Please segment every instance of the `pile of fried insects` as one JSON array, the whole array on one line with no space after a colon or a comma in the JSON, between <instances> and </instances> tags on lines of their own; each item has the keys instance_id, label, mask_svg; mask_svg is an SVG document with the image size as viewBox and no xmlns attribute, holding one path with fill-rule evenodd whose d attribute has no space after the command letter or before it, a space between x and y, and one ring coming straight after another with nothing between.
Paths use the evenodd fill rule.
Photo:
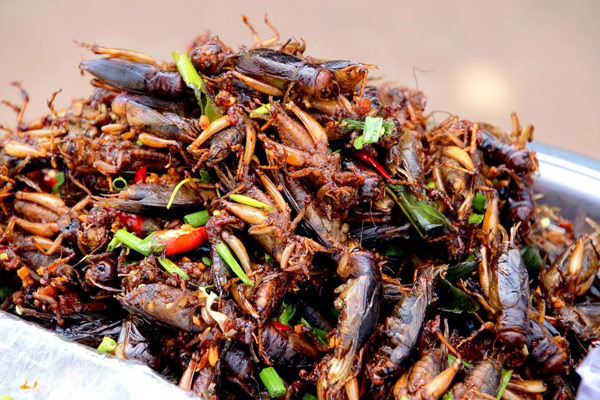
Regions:
<instances>
[{"instance_id":1,"label":"pile of fried insects","mask_svg":"<svg viewBox=\"0 0 600 400\"><path fill-rule=\"evenodd\" d=\"M198 36L185 52L173 52L172 61L159 62L137 51L83 44L100 58L80 62L80 70L93 77L90 98L74 100L67 109L57 111L49 99L49 114L28 123L22 118L29 98L22 88L23 106L6 103L18 113L16 128L2 127L0 181L0 309L55 330L58 334L118 357L143 362L181 388L205 399L283 398L288 399L573 399L577 381L573 368L600 334L600 286L594 280L599 266L598 227L589 220L594 234L578 236L556 208L536 205L531 186L538 167L535 153L525 148L534 127L522 127L514 114L510 133L487 124L452 116L442 122L426 112L423 93L409 88L371 85L368 74L375 66L354 61L317 59L306 55L304 42L279 42L278 34L263 43L248 21L257 43L235 51L213 35Z\"/></svg>"}]
</instances>

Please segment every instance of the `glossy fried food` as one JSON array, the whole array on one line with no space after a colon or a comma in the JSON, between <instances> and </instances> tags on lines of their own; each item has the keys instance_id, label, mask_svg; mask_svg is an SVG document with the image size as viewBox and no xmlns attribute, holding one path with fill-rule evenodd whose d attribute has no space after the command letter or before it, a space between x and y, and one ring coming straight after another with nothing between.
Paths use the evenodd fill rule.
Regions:
<instances>
[{"instance_id":1,"label":"glossy fried food","mask_svg":"<svg viewBox=\"0 0 600 400\"><path fill-rule=\"evenodd\" d=\"M368 78L371 64L342 60L318 60L305 54L305 44L275 38L235 51L214 36L198 36L185 53L174 52L174 61L159 62L137 51L86 46L101 57L83 61L79 68L92 78L92 94L59 111L49 102L50 114L26 122L24 101L15 127L2 132L0 179L0 308L124 359L138 359L199 398L373 399L495 398L502 392L511 398L574 398L572 367L600 336L597 275L599 264L598 232L579 236L556 208L536 205L532 185L537 169L536 154L526 148L534 126L522 127L513 113L510 134L488 124L453 116L437 124L427 112L423 92L403 87L375 86Z\"/></svg>"}]
</instances>

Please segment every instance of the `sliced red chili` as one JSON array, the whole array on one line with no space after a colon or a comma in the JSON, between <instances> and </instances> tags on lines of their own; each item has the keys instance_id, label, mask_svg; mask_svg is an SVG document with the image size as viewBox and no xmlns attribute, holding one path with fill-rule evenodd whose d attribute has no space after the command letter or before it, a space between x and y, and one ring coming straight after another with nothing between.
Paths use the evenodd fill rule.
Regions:
<instances>
[{"instance_id":1,"label":"sliced red chili","mask_svg":"<svg viewBox=\"0 0 600 400\"><path fill-rule=\"evenodd\" d=\"M373 167L387 179L390 183L394 184L395 182L393 178L389 174L383 166L372 156L364 150L359 150L352 153L361 160L367 163Z\"/></svg>"},{"instance_id":2,"label":"sliced red chili","mask_svg":"<svg viewBox=\"0 0 600 400\"><path fill-rule=\"evenodd\" d=\"M277 321L272 321L272 322L276 329L283 332L288 332L292 330L292 328L288 326Z\"/></svg>"},{"instance_id":3,"label":"sliced red chili","mask_svg":"<svg viewBox=\"0 0 600 400\"><path fill-rule=\"evenodd\" d=\"M184 227L177 229L164 230L155 233L152 239L155 242L159 245L164 245L164 252L166 256L179 253L190 251L200 246L208 241L208 236L204 227L195 228L185 224Z\"/></svg>"},{"instance_id":4,"label":"sliced red chili","mask_svg":"<svg viewBox=\"0 0 600 400\"><path fill-rule=\"evenodd\" d=\"M141 183L145 181L147 175L147 171L146 167L141 167L136 173L135 177L133 181L133 184Z\"/></svg>"},{"instance_id":5,"label":"sliced red chili","mask_svg":"<svg viewBox=\"0 0 600 400\"><path fill-rule=\"evenodd\" d=\"M141 230L142 232L143 223L148 219L139 215L125 212L119 210L111 209L115 213L121 222L127 229L128 231L136 233L136 235L141 236Z\"/></svg>"}]
</instances>

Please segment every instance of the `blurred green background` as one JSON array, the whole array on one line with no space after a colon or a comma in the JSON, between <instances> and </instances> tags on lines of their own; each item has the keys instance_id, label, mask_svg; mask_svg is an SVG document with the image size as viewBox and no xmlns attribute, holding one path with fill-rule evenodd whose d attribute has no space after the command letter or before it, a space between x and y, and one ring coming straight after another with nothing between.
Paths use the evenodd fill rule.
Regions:
<instances>
[{"instance_id":1,"label":"blurred green background","mask_svg":"<svg viewBox=\"0 0 600 400\"><path fill-rule=\"evenodd\" d=\"M510 128L510 112L517 111L523 124L535 124L535 140L598 158L600 143L596 118L600 104L600 2L555 0L484 2L472 0L411 2L319 1L204 1L106 0L101 2L67 1L2 1L0 5L0 47L3 53L0 68L0 98L19 102L18 90L9 86L9 81L20 80L32 98L25 119L32 119L47 112L46 101L54 90L64 89L55 102L59 108L67 106L72 98L90 95L89 77L79 75L78 64L82 57L91 57L87 51L75 45L72 40L140 50L158 59L169 59L173 50L183 50L196 35L209 30L234 47L252 44L252 37L239 17L246 14L265 39L272 33L263 23L264 11L279 29L283 40L289 37L306 39L308 54L319 58L355 60L378 65L379 69L370 74L384 82L419 87L428 96L428 109L441 121L449 113ZM0 109L0 123L13 127L16 115L3 105Z\"/></svg>"}]
</instances>

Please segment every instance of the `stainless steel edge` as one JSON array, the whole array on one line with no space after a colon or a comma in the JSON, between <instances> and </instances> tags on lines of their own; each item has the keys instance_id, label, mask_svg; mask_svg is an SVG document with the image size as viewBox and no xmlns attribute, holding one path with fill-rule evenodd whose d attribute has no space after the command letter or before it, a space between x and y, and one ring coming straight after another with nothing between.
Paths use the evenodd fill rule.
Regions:
<instances>
[{"instance_id":1,"label":"stainless steel edge","mask_svg":"<svg viewBox=\"0 0 600 400\"><path fill-rule=\"evenodd\" d=\"M544 196L537 202L560 207L563 216L573 221L575 228L577 232L590 232L591 228L585 221L586 216L600 223L600 162L580 155L546 146L542 149L538 146L532 146L538 149L537 155L539 162L539 174L534 185L534 192Z\"/></svg>"}]
</instances>

